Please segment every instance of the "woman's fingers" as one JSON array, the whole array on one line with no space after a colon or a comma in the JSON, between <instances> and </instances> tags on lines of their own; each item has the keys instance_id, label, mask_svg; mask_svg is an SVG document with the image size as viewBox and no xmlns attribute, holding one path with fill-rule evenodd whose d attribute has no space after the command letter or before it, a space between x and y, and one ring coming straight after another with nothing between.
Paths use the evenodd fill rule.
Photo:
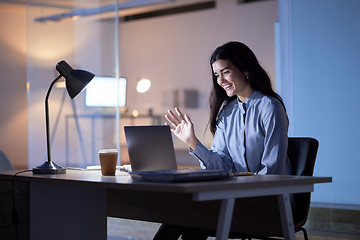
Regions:
<instances>
[{"instance_id":1,"label":"woman's fingers","mask_svg":"<svg viewBox=\"0 0 360 240\"><path fill-rule=\"evenodd\" d=\"M187 122L185 123L192 124L190 117L186 114L185 115L185 119L183 119Z\"/></svg>"},{"instance_id":2,"label":"woman's fingers","mask_svg":"<svg viewBox=\"0 0 360 240\"><path fill-rule=\"evenodd\" d=\"M172 118L167 114L166 113L165 117L168 122L170 122L173 127L175 127L179 124L176 124Z\"/></svg>"},{"instance_id":3,"label":"woman's fingers","mask_svg":"<svg viewBox=\"0 0 360 240\"><path fill-rule=\"evenodd\" d=\"M175 126L179 124L180 124L181 120L179 120L175 113L173 111L169 110L168 111L168 115L169 119L171 119L173 124L175 124Z\"/></svg>"},{"instance_id":4,"label":"woman's fingers","mask_svg":"<svg viewBox=\"0 0 360 240\"><path fill-rule=\"evenodd\" d=\"M181 120L185 120L183 115L181 111L176 107L175 110L177 112L178 116Z\"/></svg>"},{"instance_id":5,"label":"woman's fingers","mask_svg":"<svg viewBox=\"0 0 360 240\"><path fill-rule=\"evenodd\" d=\"M191 121L188 115L187 114L183 115L181 111L176 107L175 109L176 113L176 115L172 110L168 110L168 114L165 115L166 120L173 126L170 126L169 124L165 124L168 125L172 128L170 129L174 129L177 128L179 124L183 121L186 123L191 123Z\"/></svg>"}]
</instances>

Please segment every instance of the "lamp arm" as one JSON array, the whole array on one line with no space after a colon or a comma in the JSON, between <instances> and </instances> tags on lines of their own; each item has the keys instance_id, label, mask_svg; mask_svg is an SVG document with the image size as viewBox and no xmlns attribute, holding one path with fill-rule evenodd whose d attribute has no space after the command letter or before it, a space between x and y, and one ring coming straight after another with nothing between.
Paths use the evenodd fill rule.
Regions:
<instances>
[{"instance_id":1,"label":"lamp arm","mask_svg":"<svg viewBox=\"0 0 360 240\"><path fill-rule=\"evenodd\" d=\"M54 84L63 76L61 75L59 75L51 84L48 90L47 94L45 98L45 106L46 124L46 129L47 145L47 149L48 163L52 162L51 161L51 153L50 138L50 134L49 117L49 113L48 100L49 96Z\"/></svg>"}]
</instances>

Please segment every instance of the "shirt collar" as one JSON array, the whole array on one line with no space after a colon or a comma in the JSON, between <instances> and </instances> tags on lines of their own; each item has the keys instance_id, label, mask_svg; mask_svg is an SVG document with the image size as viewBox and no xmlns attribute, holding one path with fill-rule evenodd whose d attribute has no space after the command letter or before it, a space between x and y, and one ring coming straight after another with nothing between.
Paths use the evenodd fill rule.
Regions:
<instances>
[{"instance_id":1,"label":"shirt collar","mask_svg":"<svg viewBox=\"0 0 360 240\"><path fill-rule=\"evenodd\" d=\"M255 91L243 102L241 102L238 97L237 99L238 105L239 106L241 110L245 111L255 103L257 99L258 99L264 96L263 95L261 92Z\"/></svg>"}]
</instances>

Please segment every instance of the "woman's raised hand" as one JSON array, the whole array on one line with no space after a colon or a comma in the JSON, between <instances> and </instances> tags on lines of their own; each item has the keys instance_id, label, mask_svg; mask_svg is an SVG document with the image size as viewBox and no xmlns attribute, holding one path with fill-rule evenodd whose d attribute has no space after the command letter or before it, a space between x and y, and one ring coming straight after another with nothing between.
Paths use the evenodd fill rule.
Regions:
<instances>
[{"instance_id":1,"label":"woman's raised hand","mask_svg":"<svg viewBox=\"0 0 360 240\"><path fill-rule=\"evenodd\" d=\"M198 143L198 139L196 138L193 124L187 114L183 115L181 111L177 108L175 108L176 114L171 110L168 110L168 114L165 115L165 117L169 123L164 123L169 126L170 126L172 132L181 140L191 148L194 150L196 147Z\"/></svg>"}]
</instances>

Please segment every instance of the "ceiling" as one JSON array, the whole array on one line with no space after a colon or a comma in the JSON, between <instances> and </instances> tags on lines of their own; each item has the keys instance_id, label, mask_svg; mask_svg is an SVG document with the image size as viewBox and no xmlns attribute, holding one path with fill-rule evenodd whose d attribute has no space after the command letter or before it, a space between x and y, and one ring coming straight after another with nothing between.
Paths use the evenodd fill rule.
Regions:
<instances>
[{"instance_id":1,"label":"ceiling","mask_svg":"<svg viewBox=\"0 0 360 240\"><path fill-rule=\"evenodd\" d=\"M161 12L167 11L167 13L183 11L191 11L209 8L209 4L215 7L216 0L118 0L118 5L116 5L116 0L0 0L0 3L17 4L49 8L63 9L62 13L56 15L46 16L40 16L34 20L39 22L52 21L56 21L68 18L72 18L80 16L99 16L102 18L107 18L107 14L112 12L113 13L115 9L119 9L119 16L123 18L130 16L132 20L141 15L146 17L146 13L157 14ZM249 2L260 1L262 0L238 0L239 3L244 3ZM135 18L131 17L136 16Z\"/></svg>"},{"instance_id":2,"label":"ceiling","mask_svg":"<svg viewBox=\"0 0 360 240\"><path fill-rule=\"evenodd\" d=\"M83 9L102 6L111 5L115 4L117 0L0 0L0 2L13 4L17 4L41 6L58 8L71 9ZM141 4L142 2L144 6L152 3L150 2L161 2L157 3L158 7L179 6L179 5L199 3L208 1L210 0L118 0L119 4L126 3L130 3L132 2Z\"/></svg>"},{"instance_id":3,"label":"ceiling","mask_svg":"<svg viewBox=\"0 0 360 240\"><path fill-rule=\"evenodd\" d=\"M100 14L114 11L115 7L119 9L119 17L130 16L149 12L158 11L164 9L173 8L207 2L215 2L215 0L210 1L210 0L118 0L118 6L116 6L116 0L0 0L0 3L17 4L30 6L34 6L50 8L63 9L63 13L57 15L47 16L42 16L34 20L42 22L49 20L58 20L75 16L94 15L98 15Z\"/></svg>"}]
</instances>

